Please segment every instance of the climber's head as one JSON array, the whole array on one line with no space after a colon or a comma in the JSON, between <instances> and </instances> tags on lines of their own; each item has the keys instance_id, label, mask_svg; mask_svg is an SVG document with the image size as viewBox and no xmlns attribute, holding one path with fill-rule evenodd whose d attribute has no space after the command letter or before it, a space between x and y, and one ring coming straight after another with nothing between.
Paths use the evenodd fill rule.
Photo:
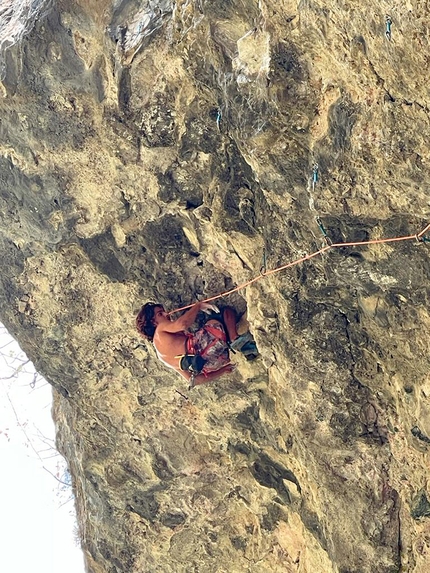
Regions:
<instances>
[{"instance_id":1,"label":"climber's head","mask_svg":"<svg viewBox=\"0 0 430 573\"><path fill-rule=\"evenodd\" d=\"M169 320L168 316L162 305L155 303L147 302L141 309L136 318L136 326L139 333L148 340L152 341L154 336L155 330L160 321Z\"/></svg>"}]
</instances>

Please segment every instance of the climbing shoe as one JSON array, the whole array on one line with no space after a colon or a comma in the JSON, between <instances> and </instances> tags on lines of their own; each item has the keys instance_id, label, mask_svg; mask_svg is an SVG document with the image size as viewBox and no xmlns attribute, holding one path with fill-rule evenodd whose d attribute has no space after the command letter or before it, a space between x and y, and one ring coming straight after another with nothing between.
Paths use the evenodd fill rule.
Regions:
<instances>
[{"instance_id":1,"label":"climbing shoe","mask_svg":"<svg viewBox=\"0 0 430 573\"><path fill-rule=\"evenodd\" d=\"M239 336L233 341L229 345L232 351L235 352L239 351L245 356L247 360L251 360L255 359L258 355L258 350L255 342L250 332L248 332Z\"/></svg>"}]
</instances>

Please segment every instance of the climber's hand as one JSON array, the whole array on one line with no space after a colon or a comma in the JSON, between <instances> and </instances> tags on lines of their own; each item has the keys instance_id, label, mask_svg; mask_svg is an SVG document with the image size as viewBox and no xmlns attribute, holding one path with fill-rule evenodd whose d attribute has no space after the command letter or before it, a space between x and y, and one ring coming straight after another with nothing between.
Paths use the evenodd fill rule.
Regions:
<instances>
[{"instance_id":1,"label":"climber's hand","mask_svg":"<svg viewBox=\"0 0 430 573\"><path fill-rule=\"evenodd\" d=\"M202 302L198 304L200 304L200 310L208 314L215 313L220 313L220 311L218 307L216 305L208 303Z\"/></svg>"}]
</instances>

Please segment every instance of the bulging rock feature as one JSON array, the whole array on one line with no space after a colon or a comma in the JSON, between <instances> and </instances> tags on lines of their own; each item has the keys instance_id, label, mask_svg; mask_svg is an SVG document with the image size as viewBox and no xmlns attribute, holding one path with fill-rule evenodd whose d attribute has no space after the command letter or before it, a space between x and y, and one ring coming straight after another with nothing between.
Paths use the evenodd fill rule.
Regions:
<instances>
[{"instance_id":1,"label":"bulging rock feature","mask_svg":"<svg viewBox=\"0 0 430 573\"><path fill-rule=\"evenodd\" d=\"M69 461L87 570L92 573L243 573L427 573L430 556L430 494L428 476L430 434L429 327L429 231L417 236L430 222L428 187L430 179L427 15L418 1L391 4L388 36L386 10L366 1L356 5L265 0L103 2L63 0L44 4L7 50L0 35L0 56L4 65L0 78L0 317L53 387L58 446ZM237 370L212 383L188 390L186 382L158 361L152 345L137 334L133 321L143 302L158 301L169 311L229 290L260 275L260 279L216 302L221 306L234 306L256 341L261 356L250 363L236 353ZM274 274L267 272L300 259L301 263ZM401 241L376 243L372 240L402 237Z\"/></svg>"}]
</instances>

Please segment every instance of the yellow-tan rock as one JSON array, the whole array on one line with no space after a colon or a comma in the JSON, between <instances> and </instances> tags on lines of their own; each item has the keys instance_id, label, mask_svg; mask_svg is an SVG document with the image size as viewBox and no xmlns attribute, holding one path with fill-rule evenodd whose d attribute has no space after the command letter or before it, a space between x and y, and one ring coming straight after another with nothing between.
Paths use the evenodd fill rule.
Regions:
<instances>
[{"instance_id":1,"label":"yellow-tan rock","mask_svg":"<svg viewBox=\"0 0 430 573\"><path fill-rule=\"evenodd\" d=\"M56 1L25 37L5 53L0 102L0 317L54 388L58 445L70 464L86 565L91 573L395 573L427 573L430 568L430 513L429 244L415 240L337 248L265 278L218 302L244 312L262 355L252 363L235 354L238 370L212 384L188 391L185 381L158 363L153 348L135 333L134 318L142 303L153 299L173 309L222 292L322 248L325 244L417 235L430 221L429 31L427 10L422 2L292 2L288 0L156 0L113 2Z\"/></svg>"}]
</instances>

